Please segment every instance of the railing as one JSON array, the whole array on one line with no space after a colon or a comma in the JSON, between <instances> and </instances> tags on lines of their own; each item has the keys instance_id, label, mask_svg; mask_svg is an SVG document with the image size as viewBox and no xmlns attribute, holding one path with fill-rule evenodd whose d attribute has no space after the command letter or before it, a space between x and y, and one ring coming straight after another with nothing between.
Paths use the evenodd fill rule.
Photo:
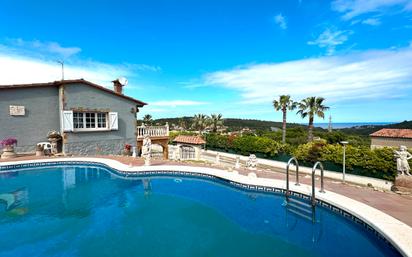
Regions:
<instances>
[{"instance_id":1,"label":"railing","mask_svg":"<svg viewBox=\"0 0 412 257\"><path fill-rule=\"evenodd\" d=\"M321 190L318 192L325 193L324 188L324 169L322 163L318 161L318 162L315 163L312 169L312 196L311 200L312 206L314 206L316 205L315 190L315 174L317 166L319 166L321 171L321 178L320 176L321 184Z\"/></svg>"},{"instance_id":2,"label":"railing","mask_svg":"<svg viewBox=\"0 0 412 257\"><path fill-rule=\"evenodd\" d=\"M165 126L144 126L146 125L138 126L137 129L137 138L139 139L144 138L145 135L148 135L150 137L160 137L169 136L169 124L168 126L167 122Z\"/></svg>"},{"instance_id":3,"label":"railing","mask_svg":"<svg viewBox=\"0 0 412 257\"><path fill-rule=\"evenodd\" d=\"M324 186L324 169L322 163L318 161L319 162L316 162L312 169L312 189L311 204L313 207L316 205L315 188L315 173L318 166L320 167L321 173L320 179L321 181L321 188L319 192L321 193L325 193ZM289 186L289 168L293 161L296 167L296 181L295 185L299 186L299 164L296 158L292 157L288 162L286 168L286 190L285 195L287 203L289 202L290 191Z\"/></svg>"},{"instance_id":4,"label":"railing","mask_svg":"<svg viewBox=\"0 0 412 257\"><path fill-rule=\"evenodd\" d=\"M292 160L295 164L296 168L296 181L295 185L299 186L299 165L298 161L295 157L291 157L293 158L290 158L287 164L286 169L286 199L287 201L290 193L289 186L289 168L292 163Z\"/></svg>"}]
</instances>

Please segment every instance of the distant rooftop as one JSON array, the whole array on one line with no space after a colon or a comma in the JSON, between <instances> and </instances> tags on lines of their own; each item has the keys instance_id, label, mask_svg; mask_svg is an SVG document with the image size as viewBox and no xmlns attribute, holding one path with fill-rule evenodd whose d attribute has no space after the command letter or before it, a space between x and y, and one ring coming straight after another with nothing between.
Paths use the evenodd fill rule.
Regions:
<instances>
[{"instance_id":1,"label":"distant rooftop","mask_svg":"<svg viewBox=\"0 0 412 257\"><path fill-rule=\"evenodd\" d=\"M398 138L408 138L412 139L412 129L387 129L385 128L370 134L370 136L375 137L379 137Z\"/></svg>"},{"instance_id":2,"label":"distant rooftop","mask_svg":"<svg viewBox=\"0 0 412 257\"><path fill-rule=\"evenodd\" d=\"M203 139L203 138L199 136L195 136L179 135L173 141L173 142L180 143L189 144L198 145L202 145L206 143Z\"/></svg>"}]
</instances>

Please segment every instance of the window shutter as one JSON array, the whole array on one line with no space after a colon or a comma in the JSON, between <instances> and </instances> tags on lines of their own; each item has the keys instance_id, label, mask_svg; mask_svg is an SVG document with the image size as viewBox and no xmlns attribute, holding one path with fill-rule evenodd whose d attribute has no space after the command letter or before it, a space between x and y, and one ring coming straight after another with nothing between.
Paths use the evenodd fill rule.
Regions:
<instances>
[{"instance_id":1,"label":"window shutter","mask_svg":"<svg viewBox=\"0 0 412 257\"><path fill-rule=\"evenodd\" d=\"M109 112L109 129L112 130L118 130L118 113L116 112Z\"/></svg>"},{"instance_id":2,"label":"window shutter","mask_svg":"<svg viewBox=\"0 0 412 257\"><path fill-rule=\"evenodd\" d=\"M62 117L63 115L62 122L63 130L64 132L73 131L73 111L62 111Z\"/></svg>"}]
</instances>

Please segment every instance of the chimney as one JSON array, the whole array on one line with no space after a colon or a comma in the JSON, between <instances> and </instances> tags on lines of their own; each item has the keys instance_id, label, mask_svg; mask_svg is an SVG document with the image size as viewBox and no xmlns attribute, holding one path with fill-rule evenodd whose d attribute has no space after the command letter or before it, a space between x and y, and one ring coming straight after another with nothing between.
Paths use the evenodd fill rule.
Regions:
<instances>
[{"instance_id":1,"label":"chimney","mask_svg":"<svg viewBox=\"0 0 412 257\"><path fill-rule=\"evenodd\" d=\"M115 79L117 80L112 81L114 86L114 91L118 94L123 94L122 91L124 89L122 89L124 85L122 85L119 81L119 79Z\"/></svg>"}]
</instances>

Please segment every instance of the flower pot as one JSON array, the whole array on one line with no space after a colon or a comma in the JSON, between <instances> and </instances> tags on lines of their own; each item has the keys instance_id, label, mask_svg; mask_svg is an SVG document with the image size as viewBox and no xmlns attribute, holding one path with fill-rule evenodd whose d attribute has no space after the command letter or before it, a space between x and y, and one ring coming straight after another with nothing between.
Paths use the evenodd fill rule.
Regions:
<instances>
[{"instance_id":1,"label":"flower pot","mask_svg":"<svg viewBox=\"0 0 412 257\"><path fill-rule=\"evenodd\" d=\"M3 152L1 156L2 159L13 158L17 156L14 150L14 146L12 145L7 145L3 148Z\"/></svg>"}]
</instances>

